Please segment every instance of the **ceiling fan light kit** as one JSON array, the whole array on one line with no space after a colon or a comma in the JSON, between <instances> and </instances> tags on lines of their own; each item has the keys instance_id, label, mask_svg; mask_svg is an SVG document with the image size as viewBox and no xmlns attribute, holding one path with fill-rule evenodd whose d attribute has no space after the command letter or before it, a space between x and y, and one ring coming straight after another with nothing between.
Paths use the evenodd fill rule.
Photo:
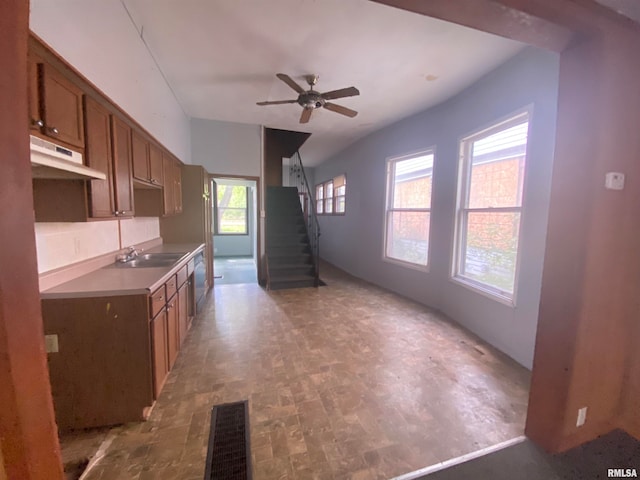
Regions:
<instances>
[{"instance_id":1,"label":"ceiling fan light kit","mask_svg":"<svg viewBox=\"0 0 640 480\"><path fill-rule=\"evenodd\" d=\"M318 108L323 108L352 118L356 116L358 112L340 105L328 102L330 100L360 95L360 93L356 87L350 87L323 93L317 92L312 88L317 84L319 77L316 75L307 75L305 78L309 86L309 90L305 90L286 74L279 73L275 76L285 83L291 88L298 93L298 98L293 100L287 100L256 102L260 106L298 103L303 109L300 119L300 123L307 123L309 120L313 111Z\"/></svg>"}]
</instances>

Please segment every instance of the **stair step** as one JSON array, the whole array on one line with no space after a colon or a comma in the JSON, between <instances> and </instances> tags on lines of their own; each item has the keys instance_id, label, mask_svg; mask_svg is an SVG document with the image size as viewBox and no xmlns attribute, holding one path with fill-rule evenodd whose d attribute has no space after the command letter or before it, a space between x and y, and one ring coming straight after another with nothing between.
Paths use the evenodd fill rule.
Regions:
<instances>
[{"instance_id":1,"label":"stair step","mask_svg":"<svg viewBox=\"0 0 640 480\"><path fill-rule=\"evenodd\" d=\"M269 265L295 264L300 265L304 264L307 265L313 265L312 256L310 253L283 253L281 254L267 254Z\"/></svg>"},{"instance_id":2,"label":"stair step","mask_svg":"<svg viewBox=\"0 0 640 480\"><path fill-rule=\"evenodd\" d=\"M266 250L268 262L269 288L274 290L288 288L316 287L315 270L305 219L296 187L268 187L266 194Z\"/></svg>"},{"instance_id":3,"label":"stair step","mask_svg":"<svg viewBox=\"0 0 640 480\"><path fill-rule=\"evenodd\" d=\"M302 288L315 287L315 277L311 276L306 276L298 275L296 276L291 276L274 279L275 278L271 278L269 282L269 287L271 290L275 290L295 288Z\"/></svg>"},{"instance_id":4,"label":"stair step","mask_svg":"<svg viewBox=\"0 0 640 480\"><path fill-rule=\"evenodd\" d=\"M285 256L305 254L311 254L311 249L309 244L297 244L295 245L285 245L267 246L266 252L269 257L274 256Z\"/></svg>"},{"instance_id":5,"label":"stair step","mask_svg":"<svg viewBox=\"0 0 640 480\"><path fill-rule=\"evenodd\" d=\"M297 212L287 212L280 211L276 212L271 212L267 213L267 222L277 222L285 224L296 223L304 223L304 216L301 211Z\"/></svg>"},{"instance_id":6,"label":"stair step","mask_svg":"<svg viewBox=\"0 0 640 480\"><path fill-rule=\"evenodd\" d=\"M267 245L286 244L308 243L308 238L306 232L305 233L285 234L278 233L268 234L266 238Z\"/></svg>"},{"instance_id":7,"label":"stair step","mask_svg":"<svg viewBox=\"0 0 640 480\"><path fill-rule=\"evenodd\" d=\"M312 276L316 273L313 265L308 264L294 265L281 264L273 265L269 264L269 277L273 280L278 280L282 278L296 277L309 275Z\"/></svg>"}]
</instances>

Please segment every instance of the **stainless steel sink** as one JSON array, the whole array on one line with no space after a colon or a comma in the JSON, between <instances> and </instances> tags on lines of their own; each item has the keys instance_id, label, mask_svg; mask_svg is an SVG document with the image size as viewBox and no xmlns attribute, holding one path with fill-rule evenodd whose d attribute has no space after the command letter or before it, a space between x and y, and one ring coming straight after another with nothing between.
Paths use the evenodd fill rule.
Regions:
<instances>
[{"instance_id":1,"label":"stainless steel sink","mask_svg":"<svg viewBox=\"0 0 640 480\"><path fill-rule=\"evenodd\" d=\"M168 267L173 265L186 255L185 253L147 253L139 255L133 259L126 262L115 262L115 268L145 268L164 267Z\"/></svg>"}]
</instances>

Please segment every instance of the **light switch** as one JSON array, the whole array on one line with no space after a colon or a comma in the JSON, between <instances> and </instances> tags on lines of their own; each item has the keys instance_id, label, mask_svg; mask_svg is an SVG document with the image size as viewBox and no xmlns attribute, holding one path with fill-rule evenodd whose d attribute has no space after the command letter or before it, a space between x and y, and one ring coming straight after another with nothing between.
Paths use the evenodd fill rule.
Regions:
<instances>
[{"instance_id":1,"label":"light switch","mask_svg":"<svg viewBox=\"0 0 640 480\"><path fill-rule=\"evenodd\" d=\"M55 334L51 334L49 335L45 335L45 348L47 353L55 353L59 351L58 340L58 336Z\"/></svg>"},{"instance_id":2,"label":"light switch","mask_svg":"<svg viewBox=\"0 0 640 480\"><path fill-rule=\"evenodd\" d=\"M613 190L623 190L624 188L625 174L618 172L608 172L605 177L605 188Z\"/></svg>"}]
</instances>

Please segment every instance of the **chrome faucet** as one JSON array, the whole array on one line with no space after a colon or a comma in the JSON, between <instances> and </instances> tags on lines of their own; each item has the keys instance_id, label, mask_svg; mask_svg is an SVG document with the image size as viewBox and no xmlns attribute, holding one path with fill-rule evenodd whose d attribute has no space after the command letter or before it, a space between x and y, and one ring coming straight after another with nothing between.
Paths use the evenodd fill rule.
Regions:
<instances>
[{"instance_id":1,"label":"chrome faucet","mask_svg":"<svg viewBox=\"0 0 640 480\"><path fill-rule=\"evenodd\" d=\"M123 263L125 263L134 259L142 252L142 249L138 250L134 247L133 246L129 246L124 252L117 255L116 256L116 261Z\"/></svg>"}]
</instances>

